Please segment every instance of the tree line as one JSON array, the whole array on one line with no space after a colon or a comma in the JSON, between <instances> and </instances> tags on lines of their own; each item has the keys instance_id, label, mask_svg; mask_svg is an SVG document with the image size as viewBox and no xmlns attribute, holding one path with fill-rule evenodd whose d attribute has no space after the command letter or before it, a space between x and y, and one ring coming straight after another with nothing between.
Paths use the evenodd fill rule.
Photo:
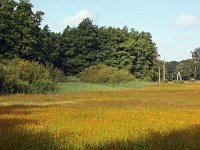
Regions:
<instances>
[{"instance_id":1,"label":"tree line","mask_svg":"<svg viewBox=\"0 0 200 150\"><path fill-rule=\"evenodd\" d=\"M71 27L67 26L62 33L57 33L50 31L48 25L41 27L42 18L45 12L40 11L33 12L33 6L29 0L21 0L17 2L13 0L1 0L0 15L0 59L6 59L21 58L30 61L36 61L42 64L51 64L55 67L63 70L66 75L77 75L86 68L96 65L101 64L127 70L137 78L144 79L157 80L158 73L158 60L157 58L158 54L156 45L152 39L152 35L148 32L140 32L134 29L130 29L126 26L122 28L108 27L102 27L95 25L91 19L86 18L76 27Z\"/></svg>"},{"instance_id":2,"label":"tree line","mask_svg":"<svg viewBox=\"0 0 200 150\"><path fill-rule=\"evenodd\" d=\"M191 59L183 60L179 62L176 61L166 62L166 79L170 81L175 80L176 80L177 73L180 72L183 80L200 80L200 48L197 48L192 51L191 52Z\"/></svg>"}]
</instances>

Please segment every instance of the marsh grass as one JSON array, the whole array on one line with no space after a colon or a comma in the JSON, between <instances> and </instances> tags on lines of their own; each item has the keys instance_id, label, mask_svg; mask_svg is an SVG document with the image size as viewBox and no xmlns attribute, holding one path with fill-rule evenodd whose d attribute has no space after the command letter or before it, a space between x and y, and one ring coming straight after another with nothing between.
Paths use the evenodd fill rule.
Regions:
<instances>
[{"instance_id":1,"label":"marsh grass","mask_svg":"<svg viewBox=\"0 0 200 150\"><path fill-rule=\"evenodd\" d=\"M118 90L127 89L137 88L147 86L153 85L156 83L144 81L131 81L129 82L114 84L98 84L83 82L74 82L60 83L57 85L59 88L58 93L62 93L79 92L98 91Z\"/></svg>"},{"instance_id":2,"label":"marsh grass","mask_svg":"<svg viewBox=\"0 0 200 150\"><path fill-rule=\"evenodd\" d=\"M13 102L33 101L38 104L50 102L55 104L50 106L35 105L7 106L0 106L0 149L5 150L9 149L16 150L30 149L59 150L70 149L68 150L81 149L86 150L90 149L105 150L109 149L116 150L120 149L125 150L129 149L132 150L194 150L200 150L200 93L199 95L200 84L164 84L124 90L99 91L81 92L52 95L22 95L0 96L0 103L8 101ZM66 101L74 103L61 103ZM61 102L59 105L55 102Z\"/></svg>"}]
</instances>

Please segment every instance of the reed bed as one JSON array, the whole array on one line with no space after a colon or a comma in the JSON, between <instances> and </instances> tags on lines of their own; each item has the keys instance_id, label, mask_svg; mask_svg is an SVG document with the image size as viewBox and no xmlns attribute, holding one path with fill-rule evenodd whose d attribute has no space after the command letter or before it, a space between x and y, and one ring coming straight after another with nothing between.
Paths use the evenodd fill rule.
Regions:
<instances>
[{"instance_id":1,"label":"reed bed","mask_svg":"<svg viewBox=\"0 0 200 150\"><path fill-rule=\"evenodd\" d=\"M20 95L0 96L0 149L3 150L53 150L64 150L69 149L80 150L97 149L101 150L106 149L114 149L153 150L200 150L200 84L160 84L136 89L89 92L76 92L63 94L33 95Z\"/></svg>"}]
</instances>

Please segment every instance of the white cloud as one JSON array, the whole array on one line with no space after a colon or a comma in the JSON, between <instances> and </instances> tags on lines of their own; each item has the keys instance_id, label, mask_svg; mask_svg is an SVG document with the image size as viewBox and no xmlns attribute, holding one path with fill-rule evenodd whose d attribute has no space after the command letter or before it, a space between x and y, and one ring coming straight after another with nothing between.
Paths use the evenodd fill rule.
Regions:
<instances>
[{"instance_id":1,"label":"white cloud","mask_svg":"<svg viewBox=\"0 0 200 150\"><path fill-rule=\"evenodd\" d=\"M174 25L178 27L189 27L194 26L197 22L197 18L195 16L189 15L184 15L176 17L173 21Z\"/></svg>"},{"instance_id":2,"label":"white cloud","mask_svg":"<svg viewBox=\"0 0 200 150\"><path fill-rule=\"evenodd\" d=\"M87 10L82 10L80 11L73 16L68 17L59 22L59 25L62 27L66 27L67 25L72 26L76 26L85 18L89 18L93 20L95 20L95 16Z\"/></svg>"}]
</instances>

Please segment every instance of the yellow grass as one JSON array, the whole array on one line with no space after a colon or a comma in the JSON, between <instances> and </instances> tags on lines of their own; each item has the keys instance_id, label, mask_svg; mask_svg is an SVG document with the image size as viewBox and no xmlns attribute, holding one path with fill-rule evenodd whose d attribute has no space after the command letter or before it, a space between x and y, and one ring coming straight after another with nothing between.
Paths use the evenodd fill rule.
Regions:
<instances>
[{"instance_id":1,"label":"yellow grass","mask_svg":"<svg viewBox=\"0 0 200 150\"><path fill-rule=\"evenodd\" d=\"M1 105L0 110L0 150L29 149L44 149L49 150L54 149L58 150L71 149L121 149L152 150L199 150L200 148L200 84L163 84L143 88L128 90L101 92L91 92L51 95L23 95L1 96L0 101Z\"/></svg>"}]
</instances>

